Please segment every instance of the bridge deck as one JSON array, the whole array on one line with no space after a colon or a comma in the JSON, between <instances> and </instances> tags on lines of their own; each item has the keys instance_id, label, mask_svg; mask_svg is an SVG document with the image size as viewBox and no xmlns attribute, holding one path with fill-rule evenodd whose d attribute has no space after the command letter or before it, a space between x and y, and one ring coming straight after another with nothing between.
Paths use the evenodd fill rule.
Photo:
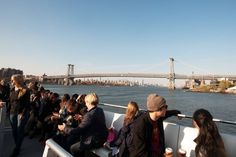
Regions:
<instances>
[{"instance_id":1,"label":"bridge deck","mask_svg":"<svg viewBox=\"0 0 236 157\"><path fill-rule=\"evenodd\" d=\"M61 75L47 76L43 76L43 79L56 79L75 78L85 78L102 77L126 77L145 78L165 78L169 79L170 78L170 74L169 73L165 74L151 73L93 73L89 74L90 73L86 74L68 75ZM207 74L209 75L203 74L196 74L192 75L178 74L175 73L171 75L173 75L175 79L198 79L209 80L213 80L219 78L227 78L230 80L236 80L236 75L221 75Z\"/></svg>"}]
</instances>

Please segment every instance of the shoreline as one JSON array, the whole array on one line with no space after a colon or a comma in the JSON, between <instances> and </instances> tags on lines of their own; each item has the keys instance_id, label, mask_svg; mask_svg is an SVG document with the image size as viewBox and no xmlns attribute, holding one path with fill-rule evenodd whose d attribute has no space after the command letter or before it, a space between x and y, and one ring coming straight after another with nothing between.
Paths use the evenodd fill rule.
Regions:
<instances>
[{"instance_id":1,"label":"shoreline","mask_svg":"<svg viewBox=\"0 0 236 157\"><path fill-rule=\"evenodd\" d=\"M206 91L199 89L181 89L184 90L186 92L190 92L203 93L214 93L225 94L236 95L236 93L232 92L219 91L217 90Z\"/></svg>"}]
</instances>

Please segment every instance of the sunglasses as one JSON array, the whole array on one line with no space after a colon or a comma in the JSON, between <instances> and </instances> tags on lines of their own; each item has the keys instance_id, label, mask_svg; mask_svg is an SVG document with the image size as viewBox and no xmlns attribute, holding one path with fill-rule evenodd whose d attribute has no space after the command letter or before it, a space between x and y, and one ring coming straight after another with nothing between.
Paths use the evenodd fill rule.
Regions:
<instances>
[{"instance_id":1,"label":"sunglasses","mask_svg":"<svg viewBox=\"0 0 236 157\"><path fill-rule=\"evenodd\" d=\"M158 110L161 111L165 109L168 109L168 105L165 105L163 106Z\"/></svg>"}]
</instances>

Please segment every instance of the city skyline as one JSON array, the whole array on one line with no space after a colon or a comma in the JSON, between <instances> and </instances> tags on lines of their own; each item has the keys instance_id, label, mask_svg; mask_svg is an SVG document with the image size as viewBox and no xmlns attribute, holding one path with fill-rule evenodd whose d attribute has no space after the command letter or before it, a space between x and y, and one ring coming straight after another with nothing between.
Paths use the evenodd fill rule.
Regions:
<instances>
[{"instance_id":1,"label":"city skyline","mask_svg":"<svg viewBox=\"0 0 236 157\"><path fill-rule=\"evenodd\" d=\"M0 1L0 22L1 26L0 33L0 54L1 68L13 68L23 70L24 74L41 75L45 73L48 75L62 75L67 73L67 64L75 64L75 73L118 72L132 72L165 73L169 73L169 57L175 58L175 72L181 74L186 74L191 75L192 72L199 74L222 74L235 75L234 67L236 58L235 31L236 24L235 20L236 14L235 8L236 2L232 0L222 1L223 0L195 1L184 0L178 1L149 1L135 0L126 1L122 0L118 1L63 1L57 0L47 1L43 0L38 2L28 1Z\"/></svg>"}]
</instances>

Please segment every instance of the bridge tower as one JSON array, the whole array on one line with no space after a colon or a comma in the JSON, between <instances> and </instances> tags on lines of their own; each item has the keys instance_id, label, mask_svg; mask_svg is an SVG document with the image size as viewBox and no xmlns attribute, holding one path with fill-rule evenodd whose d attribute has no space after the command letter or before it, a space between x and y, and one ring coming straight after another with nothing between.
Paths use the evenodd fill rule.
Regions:
<instances>
[{"instance_id":1,"label":"bridge tower","mask_svg":"<svg viewBox=\"0 0 236 157\"><path fill-rule=\"evenodd\" d=\"M68 64L68 67L67 76L74 75L74 65L72 64Z\"/></svg>"},{"instance_id":2,"label":"bridge tower","mask_svg":"<svg viewBox=\"0 0 236 157\"><path fill-rule=\"evenodd\" d=\"M68 64L67 76L64 80L63 83L64 81L64 85L70 85L74 84L74 77L73 79L74 71L74 65L72 64Z\"/></svg>"},{"instance_id":3,"label":"bridge tower","mask_svg":"<svg viewBox=\"0 0 236 157\"><path fill-rule=\"evenodd\" d=\"M169 89L174 90L175 88L175 80L174 65L174 58L169 58L169 62L170 60L169 65L169 71L170 69L169 74Z\"/></svg>"}]
</instances>

